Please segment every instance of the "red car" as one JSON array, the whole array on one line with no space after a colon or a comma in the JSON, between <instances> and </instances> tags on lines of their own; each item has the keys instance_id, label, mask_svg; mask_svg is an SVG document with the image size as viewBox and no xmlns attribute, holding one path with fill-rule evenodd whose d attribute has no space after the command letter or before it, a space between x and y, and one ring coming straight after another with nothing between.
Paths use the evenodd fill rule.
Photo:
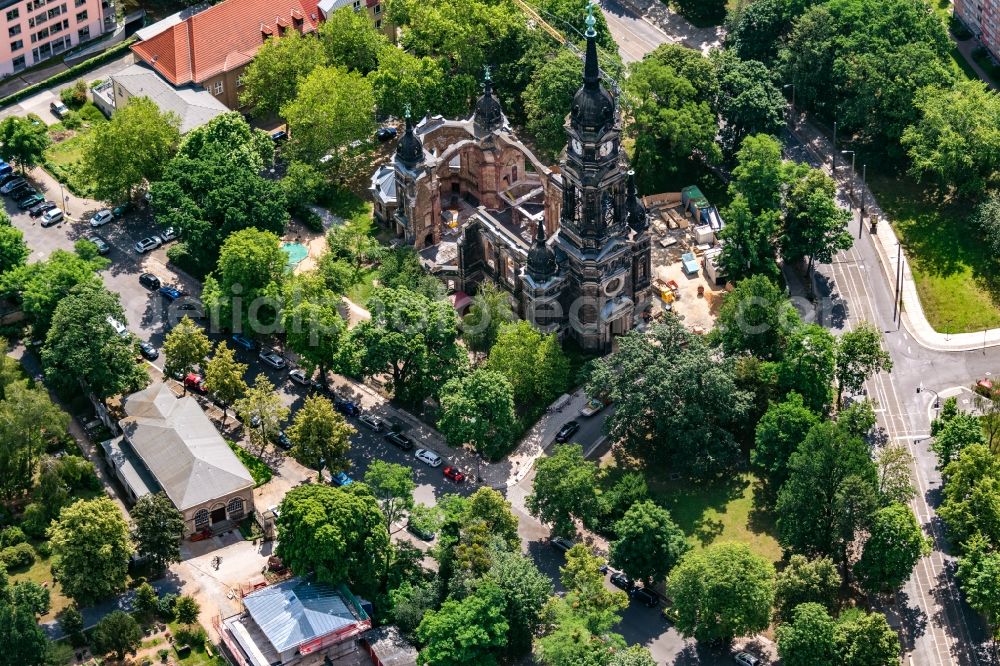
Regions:
<instances>
[{"instance_id":1,"label":"red car","mask_svg":"<svg viewBox=\"0 0 1000 666\"><path fill-rule=\"evenodd\" d=\"M183 382L186 389L203 394L207 394L207 389L203 377L195 373L188 373L185 377Z\"/></svg>"},{"instance_id":2,"label":"red car","mask_svg":"<svg viewBox=\"0 0 1000 666\"><path fill-rule=\"evenodd\" d=\"M465 480L465 476L458 468L451 466L447 466L443 469L443 473L445 477L457 483L460 483Z\"/></svg>"}]
</instances>

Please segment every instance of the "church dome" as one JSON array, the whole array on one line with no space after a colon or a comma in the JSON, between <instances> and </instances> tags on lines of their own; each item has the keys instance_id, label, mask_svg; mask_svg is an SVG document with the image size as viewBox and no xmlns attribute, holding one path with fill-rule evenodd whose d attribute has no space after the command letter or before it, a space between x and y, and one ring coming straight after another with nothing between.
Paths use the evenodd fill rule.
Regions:
<instances>
[{"instance_id":1,"label":"church dome","mask_svg":"<svg viewBox=\"0 0 1000 666\"><path fill-rule=\"evenodd\" d=\"M544 221L537 222L535 241L528 253L527 262L527 272L536 283L540 284L546 282L556 274L556 265L554 253L547 247L544 228Z\"/></svg>"},{"instance_id":2,"label":"church dome","mask_svg":"<svg viewBox=\"0 0 1000 666\"><path fill-rule=\"evenodd\" d=\"M407 108L406 117L406 129L404 135L399 142L396 149L396 156L405 167L412 169L422 162L424 158L423 148L422 144L413 131L413 125L408 108Z\"/></svg>"},{"instance_id":3,"label":"church dome","mask_svg":"<svg viewBox=\"0 0 1000 666\"><path fill-rule=\"evenodd\" d=\"M588 5L588 15L586 20L588 27L586 34L587 41L584 68L584 82L574 96L571 114L571 123L579 133L600 133L615 121L615 104L614 99L601 83L601 79L597 53L595 24L596 20L593 15L593 5Z\"/></svg>"},{"instance_id":4,"label":"church dome","mask_svg":"<svg viewBox=\"0 0 1000 666\"><path fill-rule=\"evenodd\" d=\"M477 138L481 138L501 128L504 122L504 118L499 101L493 95L491 78L487 70L485 77L483 94L476 103L473 120L474 124L474 132Z\"/></svg>"}]
</instances>

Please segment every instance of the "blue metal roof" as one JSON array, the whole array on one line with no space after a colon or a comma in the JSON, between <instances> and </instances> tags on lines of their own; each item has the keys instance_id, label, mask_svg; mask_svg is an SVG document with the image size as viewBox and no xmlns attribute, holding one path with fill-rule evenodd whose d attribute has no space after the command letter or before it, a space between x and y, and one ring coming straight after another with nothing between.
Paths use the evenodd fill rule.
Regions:
<instances>
[{"instance_id":1,"label":"blue metal roof","mask_svg":"<svg viewBox=\"0 0 1000 666\"><path fill-rule=\"evenodd\" d=\"M275 649L280 653L317 638L358 622L357 618L336 588L330 585L300 578L294 578L282 583L264 588L246 596L243 600L245 608Z\"/></svg>"}]
</instances>

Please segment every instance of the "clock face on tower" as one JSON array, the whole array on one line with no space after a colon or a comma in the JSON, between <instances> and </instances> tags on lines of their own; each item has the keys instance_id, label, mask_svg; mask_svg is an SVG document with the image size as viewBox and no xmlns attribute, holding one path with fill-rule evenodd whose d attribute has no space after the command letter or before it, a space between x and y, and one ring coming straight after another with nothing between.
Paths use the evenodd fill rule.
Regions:
<instances>
[{"instance_id":1,"label":"clock face on tower","mask_svg":"<svg viewBox=\"0 0 1000 666\"><path fill-rule=\"evenodd\" d=\"M608 141L601 145L599 153L601 157L606 157L610 155L613 149L613 141Z\"/></svg>"},{"instance_id":2,"label":"clock face on tower","mask_svg":"<svg viewBox=\"0 0 1000 666\"><path fill-rule=\"evenodd\" d=\"M571 143L571 147L573 151L578 154L582 154L582 145L580 141L574 138Z\"/></svg>"}]
</instances>

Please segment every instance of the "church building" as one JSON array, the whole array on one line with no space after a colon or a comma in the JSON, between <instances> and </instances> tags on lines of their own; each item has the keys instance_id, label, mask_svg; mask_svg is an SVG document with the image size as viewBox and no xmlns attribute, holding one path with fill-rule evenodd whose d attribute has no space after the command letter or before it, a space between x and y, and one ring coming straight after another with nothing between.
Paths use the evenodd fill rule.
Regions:
<instances>
[{"instance_id":1,"label":"church building","mask_svg":"<svg viewBox=\"0 0 1000 666\"><path fill-rule=\"evenodd\" d=\"M611 351L613 338L641 325L649 313L651 270L647 212L641 202L621 144L621 120L615 97L603 86L597 58L595 22L591 5L587 19L588 28L583 81L574 98L566 123L567 149L558 167L548 168L518 139L503 113L487 73L484 90L470 118L455 120L427 116L415 125L408 116L392 164L380 167L371 179L376 218L419 252L425 265L448 285L449 291L473 294L485 279L509 292L516 313L539 329L575 339L584 349L603 352Z\"/></svg>"}]
</instances>

